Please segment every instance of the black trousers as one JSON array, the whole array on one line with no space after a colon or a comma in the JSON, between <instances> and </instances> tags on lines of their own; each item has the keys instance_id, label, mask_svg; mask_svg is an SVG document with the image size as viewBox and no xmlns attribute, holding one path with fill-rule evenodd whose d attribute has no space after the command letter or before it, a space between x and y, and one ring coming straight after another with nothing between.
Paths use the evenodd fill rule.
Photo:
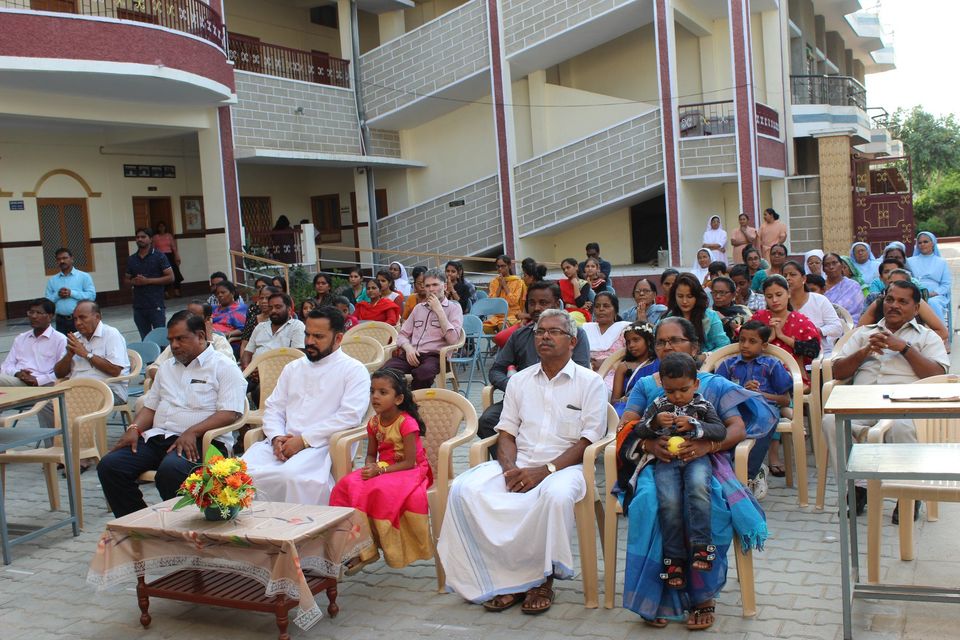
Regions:
<instances>
[{"instance_id":1,"label":"black trousers","mask_svg":"<svg viewBox=\"0 0 960 640\"><path fill-rule=\"evenodd\" d=\"M76 330L72 316L56 314L55 319L55 329L59 332L66 334L75 332Z\"/></svg>"}]
</instances>

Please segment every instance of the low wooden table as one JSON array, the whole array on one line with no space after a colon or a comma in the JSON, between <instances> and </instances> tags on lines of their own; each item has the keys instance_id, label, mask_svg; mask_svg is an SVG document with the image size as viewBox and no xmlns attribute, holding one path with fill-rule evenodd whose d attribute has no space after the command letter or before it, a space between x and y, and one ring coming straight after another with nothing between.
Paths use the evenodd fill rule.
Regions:
<instances>
[{"instance_id":1,"label":"low wooden table","mask_svg":"<svg viewBox=\"0 0 960 640\"><path fill-rule=\"evenodd\" d=\"M303 629L311 628L323 615L313 596L325 590L329 603L327 611L331 618L338 613L337 584L344 563L372 544L364 515L350 508L258 502L230 522L209 522L193 507L172 511L176 498L109 522L91 564L88 581L102 589L122 583L135 576L141 625L150 625L149 598L154 597L271 613L276 617L280 640L288 640L289 611L300 608L293 622ZM146 572L172 570L168 574L147 583Z\"/></svg>"}]
</instances>

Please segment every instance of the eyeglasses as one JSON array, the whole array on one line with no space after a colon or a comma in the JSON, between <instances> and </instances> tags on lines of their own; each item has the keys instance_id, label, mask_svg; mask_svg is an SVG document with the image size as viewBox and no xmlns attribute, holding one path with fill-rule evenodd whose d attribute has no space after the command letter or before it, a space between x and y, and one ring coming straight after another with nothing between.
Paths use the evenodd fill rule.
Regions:
<instances>
[{"instance_id":1,"label":"eyeglasses","mask_svg":"<svg viewBox=\"0 0 960 640\"><path fill-rule=\"evenodd\" d=\"M552 338L567 337L572 337L570 333L562 329L556 328L552 328L548 329L537 329L533 331L535 337L540 338L545 337L543 336L548 335Z\"/></svg>"},{"instance_id":2,"label":"eyeglasses","mask_svg":"<svg viewBox=\"0 0 960 640\"><path fill-rule=\"evenodd\" d=\"M691 342L688 339L680 337L673 337L667 340L655 340L655 348L663 348L669 345L669 346L676 347L684 343Z\"/></svg>"}]
</instances>

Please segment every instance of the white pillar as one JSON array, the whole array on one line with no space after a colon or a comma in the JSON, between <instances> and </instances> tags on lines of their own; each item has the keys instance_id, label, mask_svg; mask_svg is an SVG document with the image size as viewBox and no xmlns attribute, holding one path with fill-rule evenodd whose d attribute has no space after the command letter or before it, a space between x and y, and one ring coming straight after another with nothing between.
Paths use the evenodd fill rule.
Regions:
<instances>
[{"instance_id":1,"label":"white pillar","mask_svg":"<svg viewBox=\"0 0 960 640\"><path fill-rule=\"evenodd\" d=\"M227 213L227 196L223 163L221 140L216 110L211 110L211 126L197 132L198 141L205 229L224 229L223 233L209 234L205 236L207 267L207 272L224 271L230 274L230 262L228 250L229 223Z\"/></svg>"}]
</instances>

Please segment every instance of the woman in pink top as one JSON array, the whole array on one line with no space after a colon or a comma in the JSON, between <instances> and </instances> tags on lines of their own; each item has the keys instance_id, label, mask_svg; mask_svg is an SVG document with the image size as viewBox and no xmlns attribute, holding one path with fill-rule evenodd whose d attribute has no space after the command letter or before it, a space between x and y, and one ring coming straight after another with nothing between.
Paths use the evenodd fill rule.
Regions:
<instances>
[{"instance_id":1,"label":"woman in pink top","mask_svg":"<svg viewBox=\"0 0 960 640\"><path fill-rule=\"evenodd\" d=\"M786 242L787 236L787 229L785 224L780 221L780 216L773 208L767 208L763 215L763 220L759 232L761 256L769 262L771 248L776 244L781 244Z\"/></svg>"},{"instance_id":2,"label":"woman in pink top","mask_svg":"<svg viewBox=\"0 0 960 640\"><path fill-rule=\"evenodd\" d=\"M732 264L737 264L744 263L743 252L747 245L756 246L758 230L749 225L749 218L746 213L741 213L738 218L739 228L730 233L730 239L733 249Z\"/></svg>"},{"instance_id":3,"label":"woman in pink top","mask_svg":"<svg viewBox=\"0 0 960 640\"><path fill-rule=\"evenodd\" d=\"M180 285L183 280L179 267L181 261L175 237L167 228L165 222L161 221L156 224L155 234L153 238L153 248L158 251L166 255L174 273L175 279L173 286L173 294L175 298L181 296Z\"/></svg>"}]
</instances>

